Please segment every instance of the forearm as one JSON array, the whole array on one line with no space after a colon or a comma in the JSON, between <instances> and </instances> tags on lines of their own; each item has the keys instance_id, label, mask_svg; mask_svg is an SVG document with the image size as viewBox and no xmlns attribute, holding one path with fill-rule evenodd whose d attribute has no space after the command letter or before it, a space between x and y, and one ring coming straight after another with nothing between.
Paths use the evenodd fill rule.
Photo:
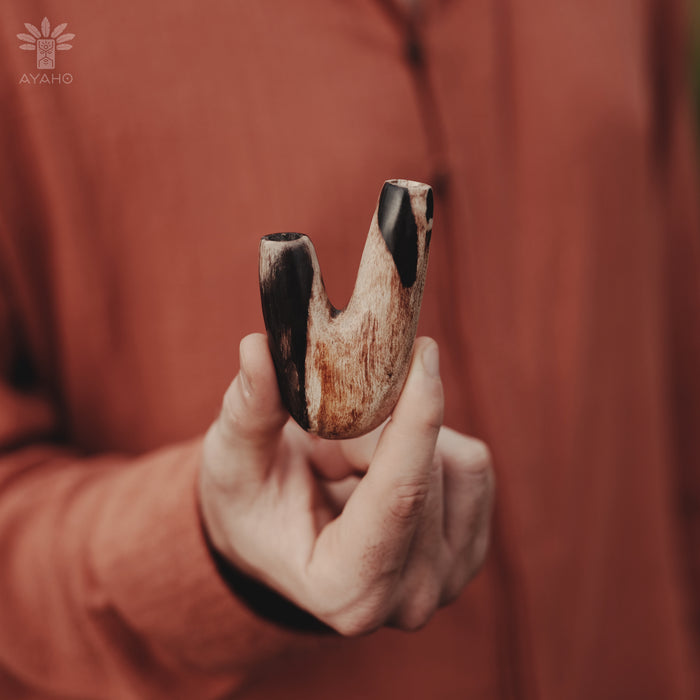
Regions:
<instances>
[{"instance_id":1,"label":"forearm","mask_svg":"<svg viewBox=\"0 0 700 700\"><path fill-rule=\"evenodd\" d=\"M0 459L0 585L0 661L14 675L55 692L96 697L126 694L150 697L149 686L162 687L169 676L185 693L189 681L199 688L218 692L243 680L248 670L283 646L289 635L255 617L234 597L218 575L201 530L196 495L200 441L155 452L133 461L113 456L82 460L68 453L34 446Z\"/></svg>"}]
</instances>

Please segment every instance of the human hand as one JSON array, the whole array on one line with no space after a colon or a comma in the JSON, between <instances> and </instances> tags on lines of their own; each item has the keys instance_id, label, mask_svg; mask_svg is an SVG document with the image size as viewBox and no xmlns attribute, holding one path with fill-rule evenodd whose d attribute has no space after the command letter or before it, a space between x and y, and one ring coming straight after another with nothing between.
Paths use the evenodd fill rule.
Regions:
<instances>
[{"instance_id":1,"label":"human hand","mask_svg":"<svg viewBox=\"0 0 700 700\"><path fill-rule=\"evenodd\" d=\"M342 634L359 636L386 624L408 630L424 626L438 607L455 599L482 564L488 544L494 480L489 451L483 443L443 427L443 395L436 342L426 338L417 338L409 376L390 420L372 433L352 440L326 441L306 433L291 421L280 400L274 371L265 336L255 333L243 339L240 348L241 371L226 392L220 416L210 428L204 442L198 493L205 527L213 546L241 572L261 581Z\"/></svg>"}]
</instances>

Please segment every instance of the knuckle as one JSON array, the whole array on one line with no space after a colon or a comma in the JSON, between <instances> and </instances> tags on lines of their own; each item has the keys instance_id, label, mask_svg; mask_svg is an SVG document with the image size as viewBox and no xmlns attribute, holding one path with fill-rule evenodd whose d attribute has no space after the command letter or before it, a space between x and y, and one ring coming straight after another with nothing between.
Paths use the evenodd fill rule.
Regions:
<instances>
[{"instance_id":1,"label":"knuckle","mask_svg":"<svg viewBox=\"0 0 700 700\"><path fill-rule=\"evenodd\" d=\"M469 489L470 499L474 505L477 512L483 511L488 512L493 501L496 485L496 480L490 451L484 442L475 440L470 450L466 452L461 460L453 466L457 469L453 473L458 477L463 485Z\"/></svg>"},{"instance_id":2,"label":"knuckle","mask_svg":"<svg viewBox=\"0 0 700 700\"><path fill-rule=\"evenodd\" d=\"M442 605L447 605L455 601L461 594L464 590L467 584L473 576L470 566L465 562L454 571L446 583L444 589L441 601Z\"/></svg>"},{"instance_id":3,"label":"knuckle","mask_svg":"<svg viewBox=\"0 0 700 700\"><path fill-rule=\"evenodd\" d=\"M389 610L394 589L390 582L371 577L365 580L361 577L349 584L347 580L339 580L337 572L332 572L320 596L317 586L314 606L316 615L330 625L341 635L347 637L356 637L371 633L384 624ZM326 601L327 606L319 606L318 601L319 597Z\"/></svg>"},{"instance_id":4,"label":"knuckle","mask_svg":"<svg viewBox=\"0 0 700 700\"><path fill-rule=\"evenodd\" d=\"M395 617L395 626L406 631L417 631L424 627L430 620L438 608L440 603L440 597L438 591L432 586L428 586L421 590L415 594L401 606Z\"/></svg>"},{"instance_id":5,"label":"knuckle","mask_svg":"<svg viewBox=\"0 0 700 700\"><path fill-rule=\"evenodd\" d=\"M389 507L389 511L393 518L399 521L410 521L416 518L422 511L428 496L429 488L429 484L424 481L418 481L400 484L396 486L391 496Z\"/></svg>"},{"instance_id":6,"label":"knuckle","mask_svg":"<svg viewBox=\"0 0 700 700\"><path fill-rule=\"evenodd\" d=\"M493 473L493 461L490 449L486 443L477 439L471 439L469 459L469 465L472 470L477 473L481 472L485 475L491 477Z\"/></svg>"},{"instance_id":7,"label":"knuckle","mask_svg":"<svg viewBox=\"0 0 700 700\"><path fill-rule=\"evenodd\" d=\"M383 610L382 606L374 602L363 601L362 603L356 603L347 607L331 616L331 624L338 633L346 637L356 637L368 634L377 630L385 622L386 614Z\"/></svg>"},{"instance_id":8,"label":"knuckle","mask_svg":"<svg viewBox=\"0 0 700 700\"><path fill-rule=\"evenodd\" d=\"M342 636L349 638L363 636L371 633L375 631L381 626L381 622L373 616L352 616L341 618L332 625L337 632Z\"/></svg>"}]
</instances>

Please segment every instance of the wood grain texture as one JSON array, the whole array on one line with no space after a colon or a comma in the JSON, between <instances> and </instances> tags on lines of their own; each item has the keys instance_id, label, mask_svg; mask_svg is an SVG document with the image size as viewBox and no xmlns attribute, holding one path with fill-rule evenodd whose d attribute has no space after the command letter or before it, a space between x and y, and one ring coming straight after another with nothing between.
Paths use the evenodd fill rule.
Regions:
<instances>
[{"instance_id":1,"label":"wood grain texture","mask_svg":"<svg viewBox=\"0 0 700 700\"><path fill-rule=\"evenodd\" d=\"M408 371L417 326L427 267L433 214L432 190L428 185L406 180L391 180L384 184L369 230L352 297L344 311L336 310L327 297L313 244L307 236L295 233L273 234L261 239L259 265L261 300L268 339L282 398L289 412L303 428L324 438L346 438L359 436L381 424L390 414L398 399Z\"/></svg>"}]
</instances>

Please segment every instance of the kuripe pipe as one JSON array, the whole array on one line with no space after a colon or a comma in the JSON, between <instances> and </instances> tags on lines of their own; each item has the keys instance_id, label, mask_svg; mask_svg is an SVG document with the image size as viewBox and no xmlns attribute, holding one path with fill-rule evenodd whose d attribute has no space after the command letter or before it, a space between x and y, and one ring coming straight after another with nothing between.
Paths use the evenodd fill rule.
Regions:
<instances>
[{"instance_id":1,"label":"kuripe pipe","mask_svg":"<svg viewBox=\"0 0 700 700\"><path fill-rule=\"evenodd\" d=\"M422 183L405 180L391 180L384 183L371 223L352 296L346 308L341 311L334 308L327 296L313 244L306 235L295 233L278 233L262 237L259 254L259 277L263 314L282 399L289 412L305 430L327 438L348 438L364 434L382 423L395 406L408 372L423 292L433 220L433 199L431 187Z\"/></svg>"}]
</instances>

